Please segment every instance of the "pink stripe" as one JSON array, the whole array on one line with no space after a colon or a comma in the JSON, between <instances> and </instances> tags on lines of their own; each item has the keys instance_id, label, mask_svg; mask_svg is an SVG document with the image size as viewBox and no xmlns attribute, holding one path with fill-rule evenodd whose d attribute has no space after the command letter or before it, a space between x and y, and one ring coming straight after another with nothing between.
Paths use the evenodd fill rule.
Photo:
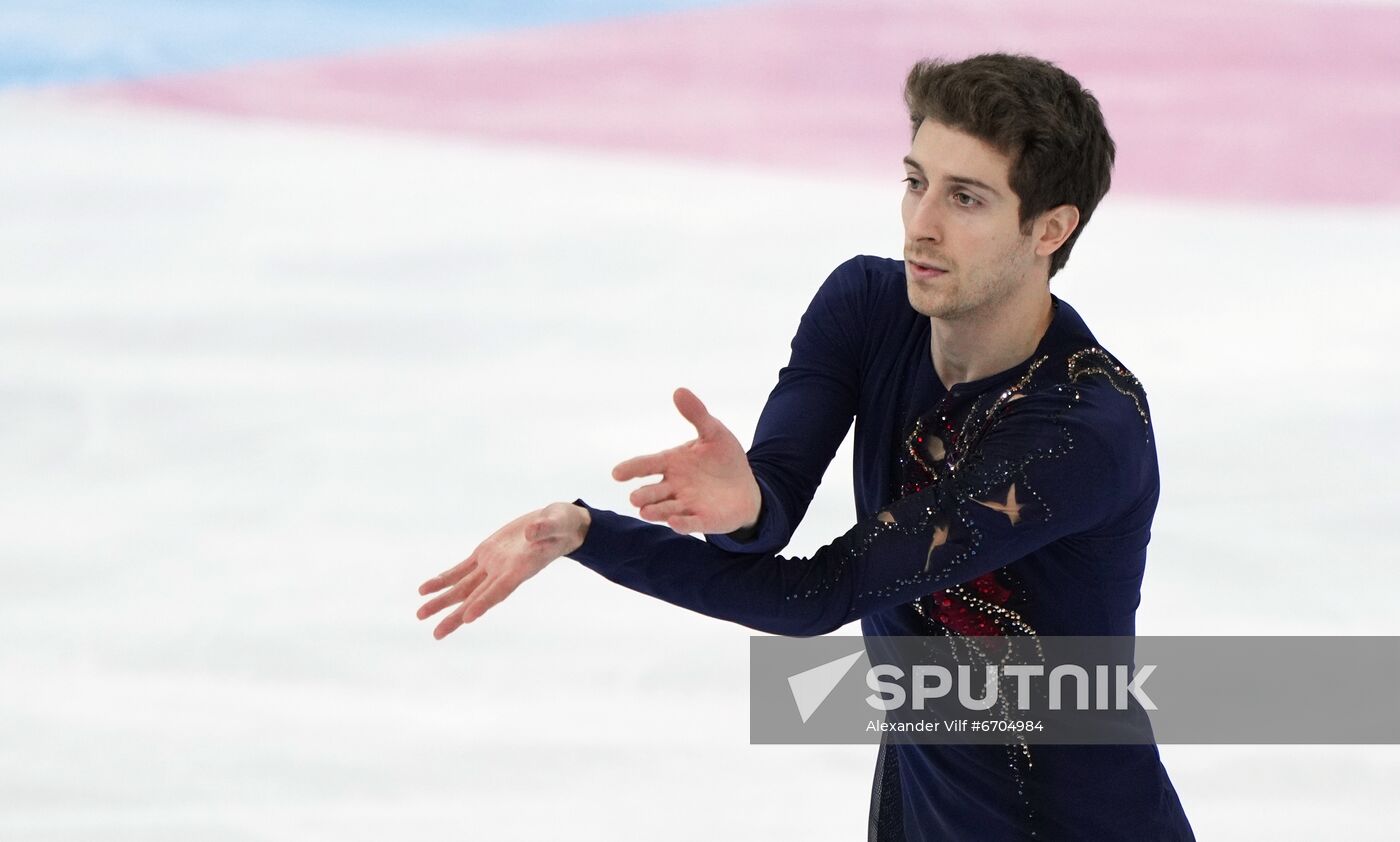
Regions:
<instances>
[{"instance_id":1,"label":"pink stripe","mask_svg":"<svg viewBox=\"0 0 1400 842\"><path fill-rule=\"evenodd\" d=\"M99 96L225 113L405 129L473 137L644 152L840 173L885 175L897 181L908 137L899 93L909 63L927 54L960 57L988 50L1024 51L1049 58L1080 78L1099 96L1120 150L1114 191L1207 198L1347 202L1400 202L1400 8L1260 3L1243 0L1207 0L1146 4L1083 0L958 3L925 0L824 1L726 8L522 31L377 54L263 65L100 88Z\"/></svg>"}]
</instances>

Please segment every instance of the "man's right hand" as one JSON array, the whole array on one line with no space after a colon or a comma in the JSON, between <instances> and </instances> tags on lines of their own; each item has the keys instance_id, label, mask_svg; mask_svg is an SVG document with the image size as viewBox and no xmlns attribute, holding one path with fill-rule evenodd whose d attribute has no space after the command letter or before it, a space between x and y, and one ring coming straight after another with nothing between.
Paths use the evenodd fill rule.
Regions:
<instances>
[{"instance_id":1,"label":"man's right hand","mask_svg":"<svg viewBox=\"0 0 1400 842\"><path fill-rule=\"evenodd\" d=\"M688 389L678 388L672 396L677 409L696 429L698 437L682 445L653 454L635 457L619 464L612 471L613 479L623 481L644 476L661 475L661 480L634 490L629 498L643 520L663 522L679 533L724 534L756 525L761 511L762 496L742 446L734 435L718 420L709 414L702 402Z\"/></svg>"}]
</instances>

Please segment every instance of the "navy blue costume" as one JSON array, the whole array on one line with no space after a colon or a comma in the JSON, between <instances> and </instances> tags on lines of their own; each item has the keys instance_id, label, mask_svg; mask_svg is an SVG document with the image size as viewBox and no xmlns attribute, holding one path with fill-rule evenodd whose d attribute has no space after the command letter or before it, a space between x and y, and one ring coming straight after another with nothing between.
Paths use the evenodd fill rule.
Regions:
<instances>
[{"instance_id":1,"label":"navy blue costume","mask_svg":"<svg viewBox=\"0 0 1400 842\"><path fill-rule=\"evenodd\" d=\"M1053 320L1030 358L1006 371L945 389L932 365L929 320L909 306L902 262L859 256L839 266L815 295L792 342L792 353L761 415L748 459L763 494L761 518L750 534L696 538L576 501L593 516L585 542L570 556L618 584L698 612L780 635L818 635L860 618L865 635L1132 635L1159 484L1154 442L1146 396L1136 378L1098 344L1075 310L1052 295ZM1195 839L1154 746L934 745L882 744L872 797L872 840L1186 840ZM854 418L855 527L808 558L780 556Z\"/></svg>"}]
</instances>

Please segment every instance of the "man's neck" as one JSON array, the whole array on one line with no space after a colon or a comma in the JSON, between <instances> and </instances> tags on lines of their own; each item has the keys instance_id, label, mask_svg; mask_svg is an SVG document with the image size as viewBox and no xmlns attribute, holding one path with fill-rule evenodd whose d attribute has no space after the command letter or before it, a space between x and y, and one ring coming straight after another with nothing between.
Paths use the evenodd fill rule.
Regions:
<instances>
[{"instance_id":1,"label":"man's neck","mask_svg":"<svg viewBox=\"0 0 1400 842\"><path fill-rule=\"evenodd\" d=\"M1053 309L1048 285L1037 285L1021 294L1006 298L992 306L952 320L931 318L931 353L935 370L946 389L956 384L973 381L1010 369L1030 357L1052 321Z\"/></svg>"}]
</instances>

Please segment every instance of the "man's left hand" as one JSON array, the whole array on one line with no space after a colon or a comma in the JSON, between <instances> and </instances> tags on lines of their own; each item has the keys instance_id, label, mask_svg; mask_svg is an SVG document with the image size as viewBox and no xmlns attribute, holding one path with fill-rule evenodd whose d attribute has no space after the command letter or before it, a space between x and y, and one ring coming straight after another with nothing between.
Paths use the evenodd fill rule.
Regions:
<instances>
[{"instance_id":1,"label":"man's left hand","mask_svg":"<svg viewBox=\"0 0 1400 842\"><path fill-rule=\"evenodd\" d=\"M522 583L556 559L576 550L584 542L591 519L588 510L572 504L559 502L519 517L498 530L478 546L469 557L454 568L424 582L417 591L422 595L445 591L419 608L417 617L424 620L449 606L461 605L441 621L434 631L434 638L441 639L465 623L470 623L507 597Z\"/></svg>"}]
</instances>

